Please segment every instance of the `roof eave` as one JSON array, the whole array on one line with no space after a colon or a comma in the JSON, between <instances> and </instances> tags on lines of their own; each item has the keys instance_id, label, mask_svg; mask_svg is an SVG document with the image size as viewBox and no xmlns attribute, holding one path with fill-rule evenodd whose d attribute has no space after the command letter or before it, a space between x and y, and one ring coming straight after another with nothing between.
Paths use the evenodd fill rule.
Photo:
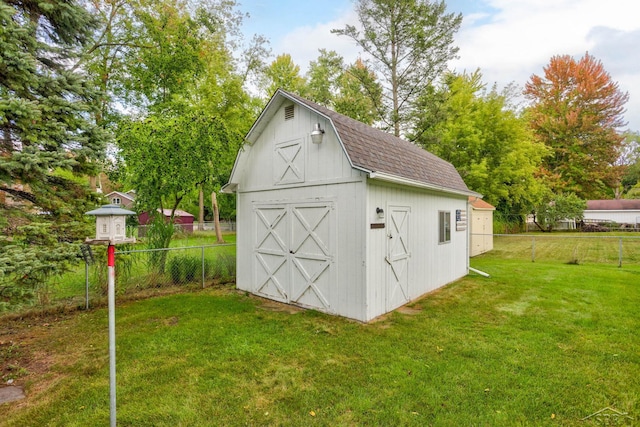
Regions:
<instances>
[{"instance_id":1,"label":"roof eave","mask_svg":"<svg viewBox=\"0 0 640 427\"><path fill-rule=\"evenodd\" d=\"M390 174L379 172L369 172L369 178L375 180L410 186L412 187L436 191L465 196L483 197L481 194L468 190L455 189L451 188L423 182Z\"/></svg>"}]
</instances>

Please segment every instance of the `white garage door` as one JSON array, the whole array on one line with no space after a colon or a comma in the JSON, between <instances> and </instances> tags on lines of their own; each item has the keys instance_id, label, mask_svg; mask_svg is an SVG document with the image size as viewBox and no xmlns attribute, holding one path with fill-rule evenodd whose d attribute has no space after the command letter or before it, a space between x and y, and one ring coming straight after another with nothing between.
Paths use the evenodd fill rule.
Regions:
<instances>
[{"instance_id":1,"label":"white garage door","mask_svg":"<svg viewBox=\"0 0 640 427\"><path fill-rule=\"evenodd\" d=\"M332 312L330 299L331 286L335 284L334 276L334 249L335 211L333 202L311 202L305 203L271 204L255 204L254 209L255 238L254 255L255 293L278 301L297 304L320 309L326 312Z\"/></svg>"}]
</instances>

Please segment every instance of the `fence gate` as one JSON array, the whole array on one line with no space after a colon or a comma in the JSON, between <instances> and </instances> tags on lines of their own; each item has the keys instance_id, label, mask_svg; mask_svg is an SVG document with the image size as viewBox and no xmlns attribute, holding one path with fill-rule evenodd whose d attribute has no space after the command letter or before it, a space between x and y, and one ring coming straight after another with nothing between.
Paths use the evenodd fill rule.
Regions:
<instances>
[{"instance_id":1,"label":"fence gate","mask_svg":"<svg viewBox=\"0 0 640 427\"><path fill-rule=\"evenodd\" d=\"M335 241L334 235L335 226L333 202L311 202L309 203L267 204L254 206L255 241L254 252L254 293L272 299L289 303L294 303L331 312L330 287L335 284L334 273Z\"/></svg>"}]
</instances>

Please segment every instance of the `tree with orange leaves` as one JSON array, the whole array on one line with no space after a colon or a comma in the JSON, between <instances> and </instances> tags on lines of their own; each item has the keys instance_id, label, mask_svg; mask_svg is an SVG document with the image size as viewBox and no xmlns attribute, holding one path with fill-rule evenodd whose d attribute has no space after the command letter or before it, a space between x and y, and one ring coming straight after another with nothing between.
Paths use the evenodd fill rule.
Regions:
<instances>
[{"instance_id":1,"label":"tree with orange leaves","mask_svg":"<svg viewBox=\"0 0 640 427\"><path fill-rule=\"evenodd\" d=\"M578 61L568 55L551 57L549 65L544 68L544 77L533 75L525 87L525 95L531 102L530 110L531 126L538 136L552 151L543 164L551 188L556 192L572 192L584 199L597 199L612 195L612 189L619 185L622 170L616 164L624 138L620 129L627 124L623 121L624 106L628 99L628 94L620 90L600 61L587 53Z\"/></svg>"}]
</instances>

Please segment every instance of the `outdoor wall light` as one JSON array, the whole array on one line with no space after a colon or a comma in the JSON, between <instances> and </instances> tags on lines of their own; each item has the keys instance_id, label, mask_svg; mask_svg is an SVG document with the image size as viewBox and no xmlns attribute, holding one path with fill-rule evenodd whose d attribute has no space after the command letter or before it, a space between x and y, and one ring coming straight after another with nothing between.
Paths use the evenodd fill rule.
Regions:
<instances>
[{"instance_id":1,"label":"outdoor wall light","mask_svg":"<svg viewBox=\"0 0 640 427\"><path fill-rule=\"evenodd\" d=\"M322 143L323 139L323 136L325 132L324 129L321 129L320 124L316 123L314 127L314 129L311 133L311 139L314 144L318 144Z\"/></svg>"},{"instance_id":2,"label":"outdoor wall light","mask_svg":"<svg viewBox=\"0 0 640 427\"><path fill-rule=\"evenodd\" d=\"M378 217L378 218L383 219L384 217L384 210L382 208L378 207L376 209L376 213Z\"/></svg>"}]
</instances>

